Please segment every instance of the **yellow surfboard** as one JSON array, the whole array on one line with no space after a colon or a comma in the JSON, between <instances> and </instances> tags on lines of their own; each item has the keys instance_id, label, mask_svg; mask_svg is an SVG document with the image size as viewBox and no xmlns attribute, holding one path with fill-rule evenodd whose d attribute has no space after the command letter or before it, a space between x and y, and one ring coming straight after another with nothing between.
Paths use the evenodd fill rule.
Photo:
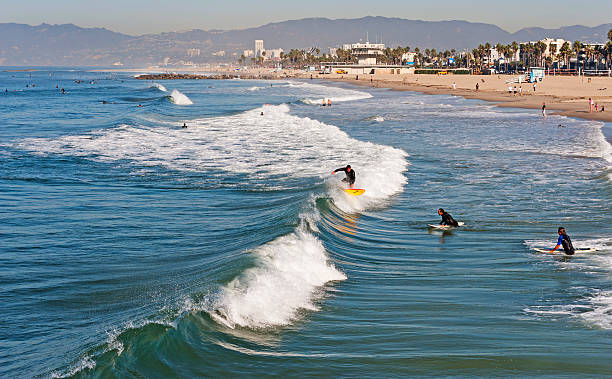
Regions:
<instances>
[{"instance_id":1,"label":"yellow surfboard","mask_svg":"<svg viewBox=\"0 0 612 379\"><path fill-rule=\"evenodd\" d=\"M344 189L348 194L356 196L362 195L365 191L365 189Z\"/></svg>"}]
</instances>

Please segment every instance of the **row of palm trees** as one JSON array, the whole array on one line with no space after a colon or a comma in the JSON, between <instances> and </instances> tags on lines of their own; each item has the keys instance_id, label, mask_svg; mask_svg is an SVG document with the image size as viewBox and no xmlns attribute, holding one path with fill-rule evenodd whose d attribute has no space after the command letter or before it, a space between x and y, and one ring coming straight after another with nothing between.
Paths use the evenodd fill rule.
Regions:
<instances>
[{"instance_id":1,"label":"row of palm trees","mask_svg":"<svg viewBox=\"0 0 612 379\"><path fill-rule=\"evenodd\" d=\"M587 62L600 62L605 59L607 67L611 67L612 45L612 28L608 33L609 42L604 46L583 45L579 40L572 43L566 42L560 47L553 43L548 45L541 41L521 44L514 42L506 45L499 43L494 46L490 43L481 44L470 52L464 52L458 53L455 49L440 51L428 48L422 51L418 47L414 48L414 66L419 67L449 68L464 67L483 70L493 64L492 53L494 48L500 57L504 57L503 69L535 66L546 67L551 67L554 62L559 62L559 67L569 68L571 58L576 57L582 58L583 69L586 68ZM331 61L346 63L356 63L357 59L349 50L337 49L334 56L326 54L320 54L320 50L317 48L308 50L293 49L286 53L281 53L281 63L286 67L298 67ZM379 63L397 65L406 63L403 59L404 54L411 51L409 46L392 48L387 47L378 58ZM251 64L264 65L264 56L250 59ZM238 61L242 64L246 64L249 60L242 55ZM520 52L517 60L517 52Z\"/></svg>"}]
</instances>

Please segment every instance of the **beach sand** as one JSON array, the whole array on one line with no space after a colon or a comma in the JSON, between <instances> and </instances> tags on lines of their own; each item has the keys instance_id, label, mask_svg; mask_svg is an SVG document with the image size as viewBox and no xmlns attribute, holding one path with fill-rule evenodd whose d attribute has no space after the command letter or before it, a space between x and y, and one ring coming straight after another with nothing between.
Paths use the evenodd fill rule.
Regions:
<instances>
[{"instance_id":1,"label":"beach sand","mask_svg":"<svg viewBox=\"0 0 612 379\"><path fill-rule=\"evenodd\" d=\"M555 114L592 120L612 122L612 77L591 77L590 82L588 77L548 76L542 81L537 83L535 92L532 83L508 83L518 76L506 75L442 75L420 74L393 75L389 74L359 75L359 80L355 80L356 75L332 75L313 75L314 78L345 82L360 85L406 91L413 91L429 94L447 94L460 96L473 99L479 99L492 102L501 107L525 108L541 110L542 104L546 104L547 114ZM605 106L605 112L589 112L589 97L598 105L598 110ZM508 85L522 87L522 95L508 93ZM310 78L310 74L301 77ZM456 85L454 90L452 85L454 81ZM480 84L477 92L476 83Z\"/></svg>"}]
</instances>

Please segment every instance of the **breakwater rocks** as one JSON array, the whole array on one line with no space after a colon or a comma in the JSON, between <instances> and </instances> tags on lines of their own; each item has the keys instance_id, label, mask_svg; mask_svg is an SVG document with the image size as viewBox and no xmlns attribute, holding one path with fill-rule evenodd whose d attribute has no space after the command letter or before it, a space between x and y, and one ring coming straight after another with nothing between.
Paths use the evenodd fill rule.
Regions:
<instances>
[{"instance_id":1,"label":"breakwater rocks","mask_svg":"<svg viewBox=\"0 0 612 379\"><path fill-rule=\"evenodd\" d=\"M206 76L208 75L188 74L176 74L164 73L162 74L143 74L136 76L136 79L143 80L182 80L187 79L191 80L210 79L233 79L239 77L232 75L214 75Z\"/></svg>"},{"instance_id":2,"label":"breakwater rocks","mask_svg":"<svg viewBox=\"0 0 612 379\"><path fill-rule=\"evenodd\" d=\"M194 74L184 74L166 73L161 74L142 74L135 77L136 79L143 80L207 80L242 79L279 79L279 75L259 75L245 74L241 75L225 74L204 75Z\"/></svg>"}]
</instances>

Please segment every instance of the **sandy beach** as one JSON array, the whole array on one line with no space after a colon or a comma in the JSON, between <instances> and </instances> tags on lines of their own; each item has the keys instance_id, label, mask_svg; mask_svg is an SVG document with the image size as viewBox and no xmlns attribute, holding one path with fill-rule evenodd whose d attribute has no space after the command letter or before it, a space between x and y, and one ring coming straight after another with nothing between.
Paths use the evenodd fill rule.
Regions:
<instances>
[{"instance_id":1,"label":"sandy beach","mask_svg":"<svg viewBox=\"0 0 612 379\"><path fill-rule=\"evenodd\" d=\"M582 77L550 76L537 83L534 91L532 83L510 83L517 76L505 75L432 75L425 74L391 75L359 75L359 80L353 75L313 75L313 78L326 79L337 81L348 82L353 84L405 91L415 91L427 94L447 94L461 96L467 98L489 101L500 107L524 108L541 110L542 104L546 104L547 114L555 114L592 120L612 122L612 78L606 77L591 77L591 79ZM598 111L589 112L589 97L598 105ZM517 93L508 93L508 86L517 87ZM599 111L603 105L605 112ZM475 90L478 82L479 89Z\"/></svg>"}]
</instances>

